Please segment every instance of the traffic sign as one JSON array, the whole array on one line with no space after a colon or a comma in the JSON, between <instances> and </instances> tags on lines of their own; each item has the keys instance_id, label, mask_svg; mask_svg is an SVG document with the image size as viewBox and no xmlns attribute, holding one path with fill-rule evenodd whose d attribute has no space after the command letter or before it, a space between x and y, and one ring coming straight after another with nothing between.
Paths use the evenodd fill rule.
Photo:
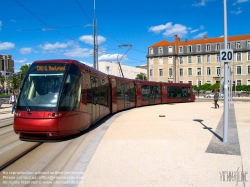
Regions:
<instances>
[{"instance_id":1,"label":"traffic sign","mask_svg":"<svg viewBox=\"0 0 250 187\"><path fill-rule=\"evenodd\" d=\"M233 50L231 49L222 49L224 50L220 50L220 61L223 62L232 62L233 60Z\"/></svg>"}]
</instances>

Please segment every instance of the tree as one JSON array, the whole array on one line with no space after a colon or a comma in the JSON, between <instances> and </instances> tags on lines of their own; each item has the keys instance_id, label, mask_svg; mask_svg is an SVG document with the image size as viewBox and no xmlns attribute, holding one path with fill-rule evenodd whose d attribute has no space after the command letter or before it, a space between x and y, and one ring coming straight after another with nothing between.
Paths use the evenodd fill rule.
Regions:
<instances>
[{"instance_id":1,"label":"tree","mask_svg":"<svg viewBox=\"0 0 250 187\"><path fill-rule=\"evenodd\" d=\"M22 77L20 77L22 81L25 76L31 65L32 64L26 64L20 67L20 75Z\"/></svg>"},{"instance_id":2,"label":"tree","mask_svg":"<svg viewBox=\"0 0 250 187\"><path fill-rule=\"evenodd\" d=\"M140 80L147 80L147 78L145 74L144 73L141 73L137 74L135 79Z\"/></svg>"}]
</instances>

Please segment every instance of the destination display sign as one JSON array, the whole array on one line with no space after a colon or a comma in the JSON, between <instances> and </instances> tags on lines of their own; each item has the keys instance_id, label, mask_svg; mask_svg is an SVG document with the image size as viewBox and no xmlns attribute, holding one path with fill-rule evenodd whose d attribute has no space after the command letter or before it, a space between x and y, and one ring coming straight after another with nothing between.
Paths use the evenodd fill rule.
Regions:
<instances>
[{"instance_id":1,"label":"destination display sign","mask_svg":"<svg viewBox=\"0 0 250 187\"><path fill-rule=\"evenodd\" d=\"M48 65L38 65L37 67L36 65L36 70L39 71L65 71L66 69L66 67L65 66L51 65L52 66Z\"/></svg>"}]
</instances>

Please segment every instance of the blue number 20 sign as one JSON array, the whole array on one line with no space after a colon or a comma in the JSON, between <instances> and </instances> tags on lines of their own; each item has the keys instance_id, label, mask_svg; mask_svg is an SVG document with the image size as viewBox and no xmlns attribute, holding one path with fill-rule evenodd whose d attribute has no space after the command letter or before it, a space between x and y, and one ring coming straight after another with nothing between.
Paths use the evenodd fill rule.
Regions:
<instances>
[{"instance_id":1,"label":"blue number 20 sign","mask_svg":"<svg viewBox=\"0 0 250 187\"><path fill-rule=\"evenodd\" d=\"M224 50L220 50L220 61L223 62L232 62L233 60L233 50L231 49L222 49Z\"/></svg>"}]
</instances>

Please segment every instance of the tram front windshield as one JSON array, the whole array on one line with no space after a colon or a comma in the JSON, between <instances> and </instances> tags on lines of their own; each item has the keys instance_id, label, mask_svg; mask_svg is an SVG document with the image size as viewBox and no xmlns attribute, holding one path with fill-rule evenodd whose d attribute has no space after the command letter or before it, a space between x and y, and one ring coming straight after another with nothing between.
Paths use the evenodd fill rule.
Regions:
<instances>
[{"instance_id":1,"label":"tram front windshield","mask_svg":"<svg viewBox=\"0 0 250 187\"><path fill-rule=\"evenodd\" d=\"M33 109L40 110L54 110L57 105L60 91L63 80L69 65L65 64L33 64L30 68L24 80L21 90L17 105L17 109L23 109L28 107Z\"/></svg>"}]
</instances>

